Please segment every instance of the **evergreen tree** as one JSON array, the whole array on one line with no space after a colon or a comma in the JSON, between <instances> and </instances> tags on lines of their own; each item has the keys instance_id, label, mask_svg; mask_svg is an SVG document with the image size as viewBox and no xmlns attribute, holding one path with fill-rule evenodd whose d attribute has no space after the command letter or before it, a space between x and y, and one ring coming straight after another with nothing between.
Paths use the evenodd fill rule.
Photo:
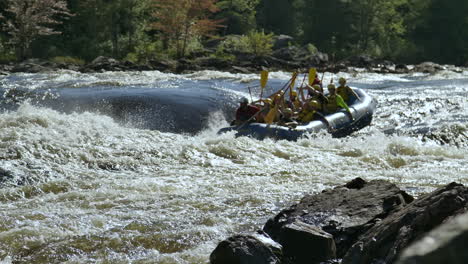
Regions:
<instances>
[{"instance_id":1,"label":"evergreen tree","mask_svg":"<svg viewBox=\"0 0 468 264\"><path fill-rule=\"evenodd\" d=\"M215 17L218 19L223 20L223 24L225 25L225 29L223 32L224 35L233 34L245 34L252 30L256 29L256 9L260 1L261 0L222 0L217 3L217 5L220 10Z\"/></svg>"}]
</instances>

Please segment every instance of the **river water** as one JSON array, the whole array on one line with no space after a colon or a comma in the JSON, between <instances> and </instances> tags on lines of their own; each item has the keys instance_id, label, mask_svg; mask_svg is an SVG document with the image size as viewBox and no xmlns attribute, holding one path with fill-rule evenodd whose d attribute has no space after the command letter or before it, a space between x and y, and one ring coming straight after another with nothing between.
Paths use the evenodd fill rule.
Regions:
<instances>
[{"instance_id":1,"label":"river water","mask_svg":"<svg viewBox=\"0 0 468 264\"><path fill-rule=\"evenodd\" d=\"M400 75L358 72L323 75L325 83L342 76L348 79L350 85L364 89L379 102L372 125L346 138L334 138L324 134L301 139L296 142L236 138L231 134L216 135L218 129L227 125L240 97L247 96L259 96L258 75L240 74L206 71L183 75L168 74L157 72L115 72L88 74L66 71L45 74L12 74L0 78L0 263L207 263L210 254L219 241L235 233L249 233L261 228L267 219L306 194L343 184L356 177L389 180L415 196L451 182L468 183L467 155L468 137L468 70L458 73L443 71L434 75L417 73ZM290 73L272 72L265 94L279 89L291 77Z\"/></svg>"}]
</instances>

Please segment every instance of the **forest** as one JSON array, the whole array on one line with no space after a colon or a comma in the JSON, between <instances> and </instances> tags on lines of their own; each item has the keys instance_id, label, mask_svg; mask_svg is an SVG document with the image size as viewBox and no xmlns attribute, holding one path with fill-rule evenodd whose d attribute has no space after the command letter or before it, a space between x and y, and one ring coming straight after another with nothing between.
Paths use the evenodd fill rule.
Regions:
<instances>
[{"instance_id":1,"label":"forest","mask_svg":"<svg viewBox=\"0 0 468 264\"><path fill-rule=\"evenodd\" d=\"M62 0L1 0L0 5L0 62L21 61L30 58L50 59L55 58L85 63L101 55L134 62L162 58L180 58L197 55L216 41L230 41L224 48L230 45L241 51L267 54L271 47L262 43L280 34L292 36L296 45L305 45L340 59L355 55L365 54L378 58L407 63L417 63L423 61L432 61L445 64L466 65L468 61L468 1L464 0L261 0ZM219 48L212 56L225 56L225 51Z\"/></svg>"}]
</instances>

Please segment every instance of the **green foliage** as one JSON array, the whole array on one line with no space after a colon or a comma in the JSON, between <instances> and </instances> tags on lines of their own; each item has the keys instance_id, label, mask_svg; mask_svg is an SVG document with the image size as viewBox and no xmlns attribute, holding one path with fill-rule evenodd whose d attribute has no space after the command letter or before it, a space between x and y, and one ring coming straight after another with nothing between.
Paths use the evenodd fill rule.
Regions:
<instances>
[{"instance_id":1,"label":"green foliage","mask_svg":"<svg viewBox=\"0 0 468 264\"><path fill-rule=\"evenodd\" d=\"M218 47L219 52L227 53L225 52L231 53L238 52L245 53L249 53L250 51L249 44L246 37L244 36L235 35L231 35L226 37L226 38Z\"/></svg>"},{"instance_id":2,"label":"green foliage","mask_svg":"<svg viewBox=\"0 0 468 264\"><path fill-rule=\"evenodd\" d=\"M272 53L273 39L273 35L272 33L268 34L266 34L262 31L260 32L256 31L252 31L247 34L246 38L247 44L248 42L250 52L258 56L270 55Z\"/></svg>"},{"instance_id":3,"label":"green foliage","mask_svg":"<svg viewBox=\"0 0 468 264\"><path fill-rule=\"evenodd\" d=\"M236 58L233 54L227 53L222 45L219 45L216 50L217 51L210 56L221 59L227 61L234 61Z\"/></svg>"},{"instance_id":4,"label":"green foliage","mask_svg":"<svg viewBox=\"0 0 468 264\"><path fill-rule=\"evenodd\" d=\"M161 41L152 41L146 40L148 41L144 41L137 42L140 44L135 47L133 52L128 53L125 58L127 60L136 63L146 63L150 60L156 59L160 59L166 56L167 58L167 54L164 53L163 44Z\"/></svg>"},{"instance_id":5,"label":"green foliage","mask_svg":"<svg viewBox=\"0 0 468 264\"><path fill-rule=\"evenodd\" d=\"M69 64L80 65L84 65L85 63L85 61L81 59L67 56L59 56L51 58L51 61L60 64Z\"/></svg>"},{"instance_id":6,"label":"green foliage","mask_svg":"<svg viewBox=\"0 0 468 264\"><path fill-rule=\"evenodd\" d=\"M314 55L318 53L318 50L316 46L311 43L308 43L306 46L307 49L311 55Z\"/></svg>"},{"instance_id":7,"label":"green foliage","mask_svg":"<svg viewBox=\"0 0 468 264\"><path fill-rule=\"evenodd\" d=\"M322 51L337 59L364 53L383 58L396 60L407 63L416 63L426 59L441 63L464 64L468 61L468 17L468 1L464 0L292 0L205 0L201 1L169 0L65 0L72 16L64 20L62 16L51 15L62 23L47 25L59 34L52 35L42 31L32 35L22 34L24 41L4 28L0 33L0 62L12 61L16 52L23 56L66 61L78 58L88 61L102 55L144 64L147 60L180 57L198 53L203 49L201 42L218 33L226 38L211 56L231 60L235 52L255 54L259 56L271 54L272 34L285 34L293 36L296 43L306 46L311 54ZM37 24L37 19L14 19L24 15L21 9L11 9L23 1L9 0L0 2L0 20L4 25L11 20L10 30L21 27L20 22ZM51 3L58 3L63 1L46 0ZM45 1L31 0L31 4ZM166 18L170 23L164 23L162 18ZM190 4L189 13L185 4ZM220 28L220 19L224 27ZM50 17L50 12L44 17Z\"/></svg>"},{"instance_id":8,"label":"green foliage","mask_svg":"<svg viewBox=\"0 0 468 264\"><path fill-rule=\"evenodd\" d=\"M215 17L218 19L222 19L224 22L225 28L222 33L223 35L230 34L245 34L254 28L256 28L256 9L261 0L221 0L217 2L217 5L220 10Z\"/></svg>"}]
</instances>

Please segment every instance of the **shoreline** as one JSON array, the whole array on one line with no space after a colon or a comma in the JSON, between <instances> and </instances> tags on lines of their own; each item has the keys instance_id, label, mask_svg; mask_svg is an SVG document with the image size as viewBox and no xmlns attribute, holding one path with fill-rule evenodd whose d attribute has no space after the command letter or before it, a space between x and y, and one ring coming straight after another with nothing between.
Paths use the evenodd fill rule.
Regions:
<instances>
[{"instance_id":1,"label":"shoreline","mask_svg":"<svg viewBox=\"0 0 468 264\"><path fill-rule=\"evenodd\" d=\"M112 71L116 72L127 71L158 71L166 73L181 74L191 73L206 70L223 71L233 73L256 74L263 70L274 71L297 71L301 73L308 72L308 68L316 68L318 72L333 72L331 73L344 72L355 73L362 72L384 74L394 74L425 73L434 74L441 71L451 71L457 73L462 73L468 71L468 67L464 67L452 65L442 65L431 62L425 62L415 65L398 64L388 61L381 61L368 58L362 57L336 63L331 63L324 61L315 64L302 61L286 61L271 56L261 57L253 57L248 60L243 60L231 62L214 58L205 57L201 57L189 60L185 59L177 60L168 60L152 61L145 64L137 64L127 61L119 61L115 59L102 56L85 65L79 65L67 63L57 63L45 60L35 59L31 59L18 63L0 64L0 75L7 75L13 73L36 73L51 72L61 70L70 70L83 73L99 73Z\"/></svg>"}]
</instances>

